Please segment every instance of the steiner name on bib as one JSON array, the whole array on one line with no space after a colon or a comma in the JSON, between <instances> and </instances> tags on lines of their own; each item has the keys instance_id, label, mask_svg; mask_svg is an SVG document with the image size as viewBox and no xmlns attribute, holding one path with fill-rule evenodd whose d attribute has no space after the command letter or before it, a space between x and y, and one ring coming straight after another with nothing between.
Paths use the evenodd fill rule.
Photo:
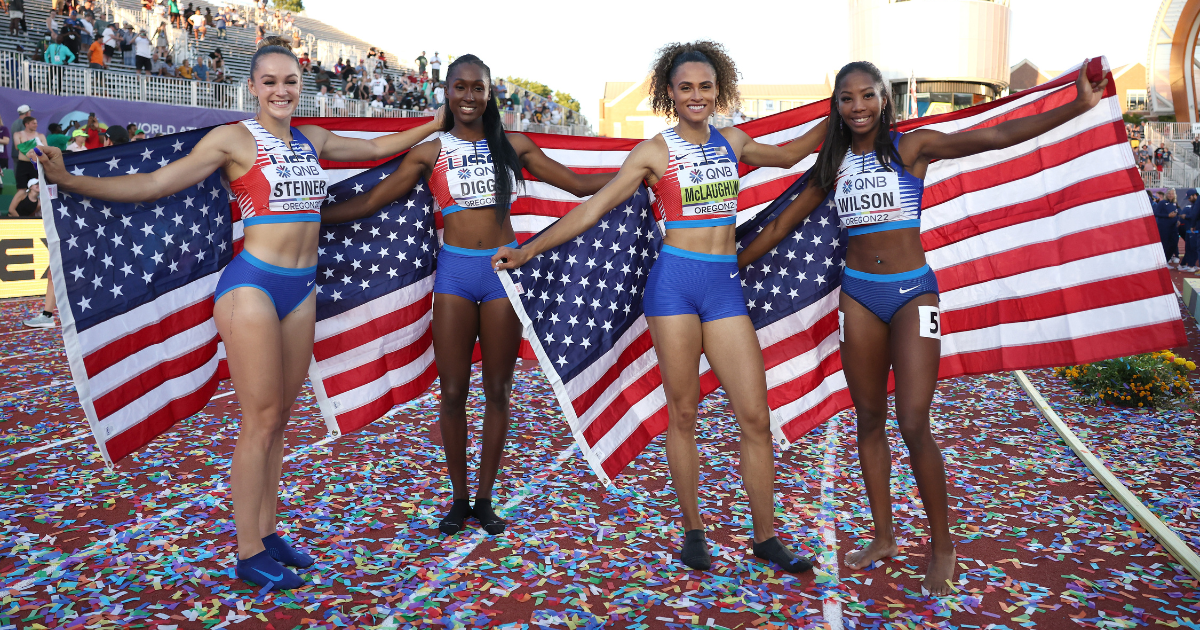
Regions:
<instances>
[{"instance_id":1,"label":"steiner name on bib","mask_svg":"<svg viewBox=\"0 0 1200 630\"><path fill-rule=\"evenodd\" d=\"M860 173L844 176L837 185L835 199L838 215L844 227L862 226L898 220L902 213L898 174L891 171L878 171L867 173Z\"/></svg>"}]
</instances>

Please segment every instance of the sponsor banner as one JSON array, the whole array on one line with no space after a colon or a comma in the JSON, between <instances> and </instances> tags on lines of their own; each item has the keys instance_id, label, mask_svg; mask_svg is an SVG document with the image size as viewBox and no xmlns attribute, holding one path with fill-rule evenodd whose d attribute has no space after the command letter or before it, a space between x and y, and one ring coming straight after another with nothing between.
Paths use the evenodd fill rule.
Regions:
<instances>
[{"instance_id":1,"label":"sponsor banner","mask_svg":"<svg viewBox=\"0 0 1200 630\"><path fill-rule=\"evenodd\" d=\"M49 258L43 221L39 219L0 219L0 298L40 296L45 294L49 265Z\"/></svg>"},{"instance_id":2,"label":"sponsor banner","mask_svg":"<svg viewBox=\"0 0 1200 630\"><path fill-rule=\"evenodd\" d=\"M89 113L95 113L102 124L123 126L133 123L150 136L174 133L250 118L252 114L246 112L130 101L86 96L62 96L41 94L0 87L0 116L14 133L19 127L14 126L17 119L17 108L22 105L28 105L39 124L39 133L48 134L49 123L58 123L65 129L74 120L86 121Z\"/></svg>"}]
</instances>

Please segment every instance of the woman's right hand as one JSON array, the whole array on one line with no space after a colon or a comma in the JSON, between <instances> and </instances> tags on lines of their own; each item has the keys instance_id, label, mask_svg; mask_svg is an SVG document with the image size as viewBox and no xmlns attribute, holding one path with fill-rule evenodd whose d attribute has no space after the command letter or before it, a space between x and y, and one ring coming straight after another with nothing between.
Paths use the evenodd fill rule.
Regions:
<instances>
[{"instance_id":1,"label":"woman's right hand","mask_svg":"<svg viewBox=\"0 0 1200 630\"><path fill-rule=\"evenodd\" d=\"M63 162L61 150L54 147L44 146L42 147L35 147L26 154L31 161L41 163L46 180L51 183L60 183L68 177L68 173Z\"/></svg>"},{"instance_id":2,"label":"woman's right hand","mask_svg":"<svg viewBox=\"0 0 1200 630\"><path fill-rule=\"evenodd\" d=\"M492 265L494 270L498 271L502 269L515 269L520 267L527 263L532 256L531 252L520 248L511 248L503 245L492 258Z\"/></svg>"}]
</instances>

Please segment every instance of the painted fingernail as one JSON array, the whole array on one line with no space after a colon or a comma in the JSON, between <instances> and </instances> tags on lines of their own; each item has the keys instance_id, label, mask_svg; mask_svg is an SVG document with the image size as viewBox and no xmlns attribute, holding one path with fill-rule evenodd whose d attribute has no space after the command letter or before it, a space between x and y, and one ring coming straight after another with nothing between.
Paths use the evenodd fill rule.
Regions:
<instances>
[{"instance_id":1,"label":"painted fingernail","mask_svg":"<svg viewBox=\"0 0 1200 630\"><path fill-rule=\"evenodd\" d=\"M39 147L34 147L34 152L38 155L40 156L43 155Z\"/></svg>"}]
</instances>

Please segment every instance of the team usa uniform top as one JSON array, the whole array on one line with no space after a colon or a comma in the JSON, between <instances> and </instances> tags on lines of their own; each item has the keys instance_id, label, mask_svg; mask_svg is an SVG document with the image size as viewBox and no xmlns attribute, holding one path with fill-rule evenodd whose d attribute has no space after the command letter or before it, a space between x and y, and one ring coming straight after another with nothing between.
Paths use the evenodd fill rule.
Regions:
<instances>
[{"instance_id":1,"label":"team usa uniform top","mask_svg":"<svg viewBox=\"0 0 1200 630\"><path fill-rule=\"evenodd\" d=\"M851 236L875 232L920 227L921 208L924 186L923 180L912 175L894 158L885 166L880 164L874 151L858 156L849 147L841 164L836 182L834 199L841 224ZM891 139L898 155L898 145L902 134L891 131Z\"/></svg>"},{"instance_id":2,"label":"team usa uniform top","mask_svg":"<svg viewBox=\"0 0 1200 630\"><path fill-rule=\"evenodd\" d=\"M447 132L440 135L441 147L429 184L431 193L444 216L466 209L482 208L495 205L495 169L492 155L487 140L473 141L462 140ZM510 189L516 193L516 181Z\"/></svg>"},{"instance_id":3,"label":"team usa uniform top","mask_svg":"<svg viewBox=\"0 0 1200 630\"><path fill-rule=\"evenodd\" d=\"M319 222L321 207L327 195L328 178L310 141L295 127L291 127L292 139L290 144L274 136L253 119L240 121L253 135L257 149L256 161L248 172L230 183L230 189L239 208L245 226L267 223Z\"/></svg>"},{"instance_id":4,"label":"team usa uniform top","mask_svg":"<svg viewBox=\"0 0 1200 630\"><path fill-rule=\"evenodd\" d=\"M665 174L650 188L654 196L653 205L656 218L664 221L667 229L731 225L736 222L737 200L740 184L737 160L731 146L718 130L710 124L708 141L703 145L692 144L679 136L672 127L661 132L668 149L668 163Z\"/></svg>"}]
</instances>

